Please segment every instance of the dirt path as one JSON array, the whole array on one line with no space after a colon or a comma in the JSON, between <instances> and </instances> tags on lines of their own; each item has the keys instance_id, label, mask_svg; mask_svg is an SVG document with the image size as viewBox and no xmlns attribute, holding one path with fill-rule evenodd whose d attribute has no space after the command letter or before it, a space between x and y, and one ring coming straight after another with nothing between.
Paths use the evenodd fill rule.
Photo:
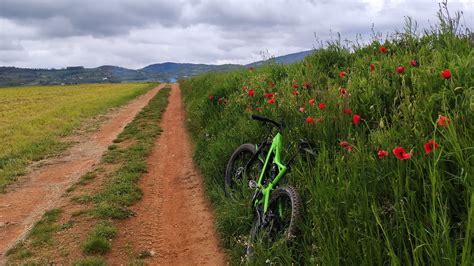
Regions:
<instances>
[{"instance_id":1,"label":"dirt path","mask_svg":"<svg viewBox=\"0 0 474 266\"><path fill-rule=\"evenodd\" d=\"M42 215L47 210L53 208L68 187L72 185L77 179L89 171L100 159L107 148L122 130L149 101L166 84L162 84L158 87L153 89L122 107L107 115L108 119L100 126L98 131L81 136L78 143L72 147L62 157L51 160L47 160L44 165L32 171L19 182L11 186L5 194L0 194L0 265L4 263L6 251L18 241L24 238L31 227Z\"/></svg>"},{"instance_id":2,"label":"dirt path","mask_svg":"<svg viewBox=\"0 0 474 266\"><path fill-rule=\"evenodd\" d=\"M114 241L112 252L107 259L109 265L125 265L131 258L132 254L145 254L152 255L145 261L151 265L225 265L225 257L220 249L213 223L214 219L204 195L202 179L194 166L192 158L192 147L185 126L185 115L182 103L180 90L178 84L173 84L168 107L163 117L161 126L163 131L158 139L148 160L148 173L142 177L140 184L144 193L143 199L132 208L136 216L118 223L119 234Z\"/></svg>"}]
</instances>

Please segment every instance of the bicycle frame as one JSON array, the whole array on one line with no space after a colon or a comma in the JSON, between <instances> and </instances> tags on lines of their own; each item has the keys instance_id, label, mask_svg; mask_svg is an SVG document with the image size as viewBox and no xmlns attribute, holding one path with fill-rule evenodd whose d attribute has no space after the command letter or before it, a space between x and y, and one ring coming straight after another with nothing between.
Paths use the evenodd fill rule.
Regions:
<instances>
[{"instance_id":1,"label":"bicycle frame","mask_svg":"<svg viewBox=\"0 0 474 266\"><path fill-rule=\"evenodd\" d=\"M264 212L266 215L269 205L270 195L273 189L278 183L281 179L286 173L288 168L281 162L282 140L282 136L279 132L273 137L272 142L264 163L263 168L261 172L257 181L257 187L262 194L262 198L255 200L255 206L263 203L264 208ZM275 164L278 168L278 173L274 179L270 183L265 186L262 184L264 176L270 168L271 164ZM270 159L273 157L273 160ZM259 152L256 153L259 154Z\"/></svg>"}]
</instances>

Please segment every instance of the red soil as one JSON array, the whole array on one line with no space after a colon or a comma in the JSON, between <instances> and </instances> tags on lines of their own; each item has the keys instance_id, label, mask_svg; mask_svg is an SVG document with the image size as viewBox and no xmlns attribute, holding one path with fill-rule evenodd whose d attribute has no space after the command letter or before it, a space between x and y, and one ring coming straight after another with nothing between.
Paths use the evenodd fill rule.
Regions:
<instances>
[{"instance_id":1,"label":"red soil","mask_svg":"<svg viewBox=\"0 0 474 266\"><path fill-rule=\"evenodd\" d=\"M150 265L225 265L225 256L220 249L213 222L213 216L203 192L203 183L202 178L194 166L192 158L192 146L185 125L185 114L182 104L180 88L178 84L173 84L168 106L161 123L162 133L158 139L148 160L148 173L141 178L140 184L144 194L143 199L132 207L136 216L117 223L119 233L112 243L113 249L106 259L109 265L126 265L127 262L136 258L138 254L145 254L149 256L145 262Z\"/></svg>"}]
</instances>

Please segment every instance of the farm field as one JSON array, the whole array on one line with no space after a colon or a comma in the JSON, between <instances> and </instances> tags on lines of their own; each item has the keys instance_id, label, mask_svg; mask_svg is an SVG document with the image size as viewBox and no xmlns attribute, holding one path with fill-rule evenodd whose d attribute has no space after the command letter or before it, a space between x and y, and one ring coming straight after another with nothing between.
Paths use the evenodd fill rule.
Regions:
<instances>
[{"instance_id":1,"label":"farm field","mask_svg":"<svg viewBox=\"0 0 474 266\"><path fill-rule=\"evenodd\" d=\"M287 66L275 64L222 74L212 73L181 81L190 120L188 124L196 146L194 157L204 176L208 192L216 212L218 230L235 263L246 261L245 249L252 222L250 199L240 201L227 197L223 189L226 164L234 149L244 143L260 143L267 130L249 117L254 114L285 122L283 135L286 139L283 162L296 150L295 145L300 138L310 141L318 152L313 158L299 159L284 182L296 187L303 201L303 212L298 235L292 242L278 241L273 245L257 240L251 264L307 265L472 265L474 236L474 82L474 45L471 32L460 32L451 19L440 16L440 24L421 34L415 34L412 21L407 20L405 30L383 41L375 37L369 45L346 44L335 41L316 51L302 62Z\"/></svg>"},{"instance_id":2,"label":"farm field","mask_svg":"<svg viewBox=\"0 0 474 266\"><path fill-rule=\"evenodd\" d=\"M24 174L28 163L56 154L67 146L68 142L62 142L61 138L70 134L76 129L81 126L84 121L91 119L111 108L120 106L132 99L154 87L157 84L137 83L128 84L90 84L63 86L48 86L0 88L0 191L4 190L8 184L12 183L18 176Z\"/></svg>"}]
</instances>

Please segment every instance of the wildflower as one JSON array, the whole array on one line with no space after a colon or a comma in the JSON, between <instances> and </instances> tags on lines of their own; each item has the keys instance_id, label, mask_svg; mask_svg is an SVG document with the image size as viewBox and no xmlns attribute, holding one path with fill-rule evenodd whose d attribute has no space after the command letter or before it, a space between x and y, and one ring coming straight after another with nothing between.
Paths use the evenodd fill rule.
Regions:
<instances>
[{"instance_id":1,"label":"wildflower","mask_svg":"<svg viewBox=\"0 0 474 266\"><path fill-rule=\"evenodd\" d=\"M275 93L265 93L264 96L265 98L270 99L274 98L275 97Z\"/></svg>"},{"instance_id":2,"label":"wildflower","mask_svg":"<svg viewBox=\"0 0 474 266\"><path fill-rule=\"evenodd\" d=\"M419 62L416 60L411 60L410 62L411 66L416 67L420 66L419 65Z\"/></svg>"},{"instance_id":3,"label":"wildflower","mask_svg":"<svg viewBox=\"0 0 474 266\"><path fill-rule=\"evenodd\" d=\"M438 148L439 148L439 144L435 142L436 141L432 139L430 140L426 143L424 145L424 149L426 154L428 154L432 152L434 150Z\"/></svg>"},{"instance_id":4,"label":"wildflower","mask_svg":"<svg viewBox=\"0 0 474 266\"><path fill-rule=\"evenodd\" d=\"M299 110L299 112L304 113L305 112L305 108L304 107L300 107Z\"/></svg>"},{"instance_id":5,"label":"wildflower","mask_svg":"<svg viewBox=\"0 0 474 266\"><path fill-rule=\"evenodd\" d=\"M370 64L370 70L372 73L375 69L375 65L374 64Z\"/></svg>"},{"instance_id":6,"label":"wildflower","mask_svg":"<svg viewBox=\"0 0 474 266\"><path fill-rule=\"evenodd\" d=\"M445 70L441 72L441 76L445 79L450 79L451 77L451 73L449 69L445 69Z\"/></svg>"},{"instance_id":7,"label":"wildflower","mask_svg":"<svg viewBox=\"0 0 474 266\"><path fill-rule=\"evenodd\" d=\"M262 108L260 107L256 107L255 109L260 112L262 111Z\"/></svg>"},{"instance_id":8,"label":"wildflower","mask_svg":"<svg viewBox=\"0 0 474 266\"><path fill-rule=\"evenodd\" d=\"M277 101L273 98L269 99L267 102L270 104L275 104L276 102Z\"/></svg>"},{"instance_id":9,"label":"wildflower","mask_svg":"<svg viewBox=\"0 0 474 266\"><path fill-rule=\"evenodd\" d=\"M275 85L275 83L273 82L269 82L269 86L272 87L276 86Z\"/></svg>"},{"instance_id":10,"label":"wildflower","mask_svg":"<svg viewBox=\"0 0 474 266\"><path fill-rule=\"evenodd\" d=\"M343 70L342 69L339 73L339 77L344 78L346 76L346 72Z\"/></svg>"},{"instance_id":11,"label":"wildflower","mask_svg":"<svg viewBox=\"0 0 474 266\"><path fill-rule=\"evenodd\" d=\"M248 96L253 97L255 93L253 89L252 89L248 91Z\"/></svg>"},{"instance_id":12,"label":"wildflower","mask_svg":"<svg viewBox=\"0 0 474 266\"><path fill-rule=\"evenodd\" d=\"M385 157L389 156L389 155L388 151L383 150L381 149L380 148L377 152L378 158L381 159Z\"/></svg>"},{"instance_id":13,"label":"wildflower","mask_svg":"<svg viewBox=\"0 0 474 266\"><path fill-rule=\"evenodd\" d=\"M399 66L396 68L396 72L399 74L403 74L405 72L405 68L403 66Z\"/></svg>"},{"instance_id":14,"label":"wildflower","mask_svg":"<svg viewBox=\"0 0 474 266\"><path fill-rule=\"evenodd\" d=\"M315 104L315 100L314 99L310 99L309 102L310 105L314 105Z\"/></svg>"},{"instance_id":15,"label":"wildflower","mask_svg":"<svg viewBox=\"0 0 474 266\"><path fill-rule=\"evenodd\" d=\"M356 115L353 116L353 121L354 125L356 125L360 123L361 117L360 116L356 114Z\"/></svg>"},{"instance_id":16,"label":"wildflower","mask_svg":"<svg viewBox=\"0 0 474 266\"><path fill-rule=\"evenodd\" d=\"M342 87L339 89L339 95L344 97L347 96L348 92L348 90L346 88Z\"/></svg>"},{"instance_id":17,"label":"wildflower","mask_svg":"<svg viewBox=\"0 0 474 266\"><path fill-rule=\"evenodd\" d=\"M306 120L307 123L310 124L314 122L314 119L311 117L307 117Z\"/></svg>"},{"instance_id":18,"label":"wildflower","mask_svg":"<svg viewBox=\"0 0 474 266\"><path fill-rule=\"evenodd\" d=\"M351 144L349 142L345 141L341 141L339 144L339 146L345 149L350 152L354 149L353 148Z\"/></svg>"},{"instance_id":19,"label":"wildflower","mask_svg":"<svg viewBox=\"0 0 474 266\"><path fill-rule=\"evenodd\" d=\"M393 149L393 153L396 157L397 159L402 160L406 160L411 158L412 157L412 153L407 153L404 148L400 147L397 147Z\"/></svg>"},{"instance_id":20,"label":"wildflower","mask_svg":"<svg viewBox=\"0 0 474 266\"><path fill-rule=\"evenodd\" d=\"M296 96L299 95L299 92L295 90L295 91L292 92L292 94Z\"/></svg>"},{"instance_id":21,"label":"wildflower","mask_svg":"<svg viewBox=\"0 0 474 266\"><path fill-rule=\"evenodd\" d=\"M214 97L215 98L213 95L209 95L209 99L210 101L214 101Z\"/></svg>"},{"instance_id":22,"label":"wildflower","mask_svg":"<svg viewBox=\"0 0 474 266\"><path fill-rule=\"evenodd\" d=\"M296 88L297 90L298 86L297 84L293 84L292 86L295 90Z\"/></svg>"},{"instance_id":23,"label":"wildflower","mask_svg":"<svg viewBox=\"0 0 474 266\"><path fill-rule=\"evenodd\" d=\"M304 82L303 86L301 86L305 89L307 89L311 88L311 84L308 82Z\"/></svg>"},{"instance_id":24,"label":"wildflower","mask_svg":"<svg viewBox=\"0 0 474 266\"><path fill-rule=\"evenodd\" d=\"M348 115L352 114L352 109L346 108L348 109L343 109L343 113L348 114L350 114Z\"/></svg>"},{"instance_id":25,"label":"wildflower","mask_svg":"<svg viewBox=\"0 0 474 266\"><path fill-rule=\"evenodd\" d=\"M438 125L443 127L447 127L447 126L450 122L449 118L445 116L441 115L439 115L437 122Z\"/></svg>"},{"instance_id":26,"label":"wildflower","mask_svg":"<svg viewBox=\"0 0 474 266\"><path fill-rule=\"evenodd\" d=\"M220 105L224 105L227 104L227 100L223 97L220 97L218 100L218 104Z\"/></svg>"},{"instance_id":27,"label":"wildflower","mask_svg":"<svg viewBox=\"0 0 474 266\"><path fill-rule=\"evenodd\" d=\"M318 106L318 108L322 110L326 108L326 104L322 103L321 102Z\"/></svg>"},{"instance_id":28,"label":"wildflower","mask_svg":"<svg viewBox=\"0 0 474 266\"><path fill-rule=\"evenodd\" d=\"M387 51L388 51L386 47L382 46L380 46L379 49L380 52L383 53L387 53Z\"/></svg>"},{"instance_id":29,"label":"wildflower","mask_svg":"<svg viewBox=\"0 0 474 266\"><path fill-rule=\"evenodd\" d=\"M247 91L248 90L248 86L244 86L242 87L243 91Z\"/></svg>"}]
</instances>

